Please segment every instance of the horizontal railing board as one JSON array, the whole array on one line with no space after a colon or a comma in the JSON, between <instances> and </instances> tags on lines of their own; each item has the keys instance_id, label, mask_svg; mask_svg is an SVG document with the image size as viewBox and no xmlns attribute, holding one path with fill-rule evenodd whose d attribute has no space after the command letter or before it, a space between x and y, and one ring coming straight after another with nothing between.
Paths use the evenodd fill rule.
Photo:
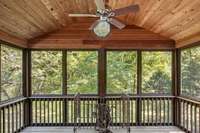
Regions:
<instances>
[{"instance_id":1,"label":"horizontal railing board","mask_svg":"<svg viewBox=\"0 0 200 133\"><path fill-rule=\"evenodd\" d=\"M8 101L4 103L0 104L0 108L1 108L12 105L13 104L26 100L28 98L22 97L18 97L20 98L13 99L12 101Z\"/></svg>"}]
</instances>

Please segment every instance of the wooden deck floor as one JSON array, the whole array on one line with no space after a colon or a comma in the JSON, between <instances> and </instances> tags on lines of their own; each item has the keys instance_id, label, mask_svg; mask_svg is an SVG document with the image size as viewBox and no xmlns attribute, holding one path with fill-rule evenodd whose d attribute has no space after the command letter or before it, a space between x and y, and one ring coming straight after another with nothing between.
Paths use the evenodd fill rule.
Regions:
<instances>
[{"instance_id":1,"label":"wooden deck floor","mask_svg":"<svg viewBox=\"0 0 200 133\"><path fill-rule=\"evenodd\" d=\"M169 126L162 127L164 126L159 126L155 127L132 127L131 129L131 133L185 133L179 129L179 128L171 126L167 127ZM25 129L20 133L73 133L73 127L29 127ZM78 133L99 133L97 132L93 129L80 129L79 128ZM116 128L117 129L113 129L111 130L115 133L127 133L127 131L126 129L122 129Z\"/></svg>"}]
</instances>

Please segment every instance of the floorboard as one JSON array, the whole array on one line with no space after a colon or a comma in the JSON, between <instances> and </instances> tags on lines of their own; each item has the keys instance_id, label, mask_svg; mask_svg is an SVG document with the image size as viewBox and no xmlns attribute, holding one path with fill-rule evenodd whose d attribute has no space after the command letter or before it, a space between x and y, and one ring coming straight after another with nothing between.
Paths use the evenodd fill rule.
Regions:
<instances>
[{"instance_id":1,"label":"floorboard","mask_svg":"<svg viewBox=\"0 0 200 133\"><path fill-rule=\"evenodd\" d=\"M173 126L165 126L149 127L144 126L140 127L131 127L131 133L185 133L178 128ZM29 127L25 129L20 133L73 133L73 127ZM79 128L78 133L98 133L93 129L89 129L83 128L85 129L80 129ZM127 133L127 130L125 129L121 129L116 127L111 129L113 132L114 133Z\"/></svg>"}]
</instances>

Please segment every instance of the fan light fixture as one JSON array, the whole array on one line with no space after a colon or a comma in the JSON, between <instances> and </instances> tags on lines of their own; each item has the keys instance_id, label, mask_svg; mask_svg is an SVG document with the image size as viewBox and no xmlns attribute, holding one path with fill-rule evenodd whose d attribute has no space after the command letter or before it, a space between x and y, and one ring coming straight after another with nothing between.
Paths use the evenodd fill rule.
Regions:
<instances>
[{"instance_id":1,"label":"fan light fixture","mask_svg":"<svg viewBox=\"0 0 200 133\"><path fill-rule=\"evenodd\" d=\"M96 14L67 14L71 17L99 17L101 18L97 20L90 26L89 30L90 30L98 37L102 39L107 37L111 32L111 24L119 29L121 29L125 28L126 25L118 20L119 19L113 18L122 15L124 15L132 12L133 13L139 11L139 5L131 5L124 7L116 9L114 9L106 8L105 4L105 0L94 0L97 8L97 10Z\"/></svg>"},{"instance_id":2,"label":"fan light fixture","mask_svg":"<svg viewBox=\"0 0 200 133\"><path fill-rule=\"evenodd\" d=\"M101 19L103 20L101 20L94 26L93 31L96 36L100 38L104 38L108 36L110 34L111 30L111 28L110 23L109 23L105 20Z\"/></svg>"}]
</instances>

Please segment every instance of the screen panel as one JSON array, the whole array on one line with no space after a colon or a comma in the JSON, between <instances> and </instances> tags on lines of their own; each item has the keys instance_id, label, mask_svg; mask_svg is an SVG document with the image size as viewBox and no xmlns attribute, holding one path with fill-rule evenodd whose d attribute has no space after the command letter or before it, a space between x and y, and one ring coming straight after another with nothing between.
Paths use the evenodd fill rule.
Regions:
<instances>
[{"instance_id":1,"label":"screen panel","mask_svg":"<svg viewBox=\"0 0 200 133\"><path fill-rule=\"evenodd\" d=\"M32 65L32 94L35 95L57 94L61 94L62 92L62 52L60 51L32 51L31 55Z\"/></svg>"},{"instance_id":2,"label":"screen panel","mask_svg":"<svg viewBox=\"0 0 200 133\"><path fill-rule=\"evenodd\" d=\"M142 93L162 94L171 94L172 90L172 52L158 51L160 52L155 51L152 51L148 52L142 52Z\"/></svg>"},{"instance_id":3,"label":"screen panel","mask_svg":"<svg viewBox=\"0 0 200 133\"><path fill-rule=\"evenodd\" d=\"M2 44L1 47L1 96L0 100L2 101L17 97L22 96L22 50L8 46Z\"/></svg>"},{"instance_id":4,"label":"screen panel","mask_svg":"<svg viewBox=\"0 0 200 133\"><path fill-rule=\"evenodd\" d=\"M67 93L70 94L74 94L78 93L83 94L97 94L98 92L98 52L96 51L67 51Z\"/></svg>"},{"instance_id":5,"label":"screen panel","mask_svg":"<svg viewBox=\"0 0 200 133\"><path fill-rule=\"evenodd\" d=\"M120 94L124 93L129 94L134 94L136 93L137 83L137 52L133 51L108 51L107 54L107 94Z\"/></svg>"}]
</instances>

